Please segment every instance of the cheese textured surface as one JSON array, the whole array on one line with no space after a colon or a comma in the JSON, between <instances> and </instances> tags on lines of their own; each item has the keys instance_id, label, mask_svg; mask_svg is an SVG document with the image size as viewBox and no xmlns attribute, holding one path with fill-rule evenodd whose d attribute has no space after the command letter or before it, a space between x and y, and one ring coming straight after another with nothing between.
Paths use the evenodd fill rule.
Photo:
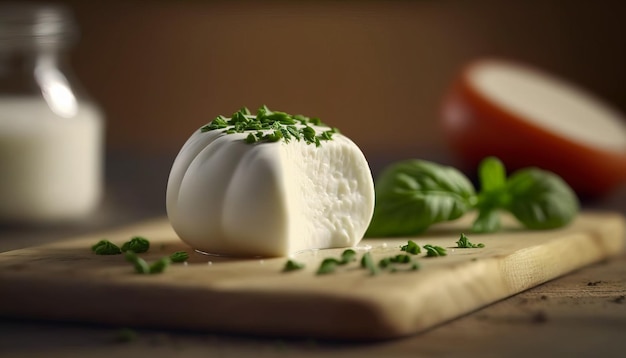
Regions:
<instances>
[{"instance_id":1,"label":"cheese textured surface","mask_svg":"<svg viewBox=\"0 0 626 358\"><path fill-rule=\"evenodd\" d=\"M246 133L227 134L218 130L206 132L198 130L189 138L174 161L167 187L167 213L173 228L181 239L195 249L212 254L240 256L285 256L302 250L355 246L362 238L372 217L374 205L374 185L369 165L360 149L347 137L337 133L319 146L296 140L249 144L245 142ZM313 126L319 134L329 128Z\"/></svg>"}]
</instances>

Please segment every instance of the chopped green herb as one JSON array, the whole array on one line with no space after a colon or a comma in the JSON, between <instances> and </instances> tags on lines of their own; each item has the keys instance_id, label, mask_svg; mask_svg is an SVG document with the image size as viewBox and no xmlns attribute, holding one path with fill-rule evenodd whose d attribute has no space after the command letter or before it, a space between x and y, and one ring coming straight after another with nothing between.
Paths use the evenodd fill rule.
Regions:
<instances>
[{"instance_id":1,"label":"chopped green herb","mask_svg":"<svg viewBox=\"0 0 626 358\"><path fill-rule=\"evenodd\" d=\"M378 274L379 270L374 261L372 257L370 252L366 252L362 257L360 263L361 267L367 269L372 276Z\"/></svg>"},{"instance_id":2,"label":"chopped green herb","mask_svg":"<svg viewBox=\"0 0 626 358\"><path fill-rule=\"evenodd\" d=\"M126 242L122 245L121 251L124 252L129 251L133 251L136 253L143 253L149 251L150 244L148 240L143 237L135 236L130 241Z\"/></svg>"},{"instance_id":3,"label":"chopped green herb","mask_svg":"<svg viewBox=\"0 0 626 358\"><path fill-rule=\"evenodd\" d=\"M390 257L387 257L380 260L378 265L379 267L384 269L390 266L392 262Z\"/></svg>"},{"instance_id":4,"label":"chopped green herb","mask_svg":"<svg viewBox=\"0 0 626 358\"><path fill-rule=\"evenodd\" d=\"M458 248L483 248L485 245L481 243L477 244L472 244L464 233L462 233L459 239L456 243Z\"/></svg>"},{"instance_id":5,"label":"chopped green herb","mask_svg":"<svg viewBox=\"0 0 626 358\"><path fill-rule=\"evenodd\" d=\"M404 254L400 254L393 257L391 258L392 262L397 263L408 263L411 261L411 257L408 255Z\"/></svg>"},{"instance_id":6,"label":"chopped green herb","mask_svg":"<svg viewBox=\"0 0 626 358\"><path fill-rule=\"evenodd\" d=\"M169 257L165 257L158 260L150 265L143 259L137 256L138 255L134 252L130 250L125 252L125 257L128 262L132 263L136 272L140 274L151 274L162 273L169 265L172 261Z\"/></svg>"},{"instance_id":7,"label":"chopped green herb","mask_svg":"<svg viewBox=\"0 0 626 358\"><path fill-rule=\"evenodd\" d=\"M94 253L98 255L112 255L121 254L121 251L119 247L109 241L109 240L104 239L93 245L91 249Z\"/></svg>"},{"instance_id":8,"label":"chopped green herb","mask_svg":"<svg viewBox=\"0 0 626 358\"><path fill-rule=\"evenodd\" d=\"M396 272L399 270L396 264L404 265L405 264L412 263L410 270L416 270L420 267L416 262L412 261L411 255L403 254L399 254L394 256L386 257L380 260L378 266L383 269L390 269L391 272Z\"/></svg>"},{"instance_id":9,"label":"chopped green herb","mask_svg":"<svg viewBox=\"0 0 626 358\"><path fill-rule=\"evenodd\" d=\"M286 127L287 131L297 140L300 141L301 139L301 135L302 135L296 126L292 125L290 125Z\"/></svg>"},{"instance_id":10,"label":"chopped green herb","mask_svg":"<svg viewBox=\"0 0 626 358\"><path fill-rule=\"evenodd\" d=\"M257 142L258 139L257 138L254 133L249 133L245 140L245 141L247 144L251 144Z\"/></svg>"},{"instance_id":11,"label":"chopped green herb","mask_svg":"<svg viewBox=\"0 0 626 358\"><path fill-rule=\"evenodd\" d=\"M183 251L178 251L176 252L175 252L169 256L170 260L174 263L179 263L187 261L189 259L189 255L187 252Z\"/></svg>"},{"instance_id":12,"label":"chopped green herb","mask_svg":"<svg viewBox=\"0 0 626 358\"><path fill-rule=\"evenodd\" d=\"M421 251L420 247L414 242L415 241L409 240L407 244L408 245L403 245L399 248L401 248L401 251L405 251L411 254L416 255L422 252Z\"/></svg>"},{"instance_id":13,"label":"chopped green herb","mask_svg":"<svg viewBox=\"0 0 626 358\"><path fill-rule=\"evenodd\" d=\"M331 258L327 258L322 261L322 262L316 273L317 275L328 274L334 272L337 267L337 266L341 264L337 259Z\"/></svg>"},{"instance_id":14,"label":"chopped green herb","mask_svg":"<svg viewBox=\"0 0 626 358\"><path fill-rule=\"evenodd\" d=\"M343 251L340 259L331 258L327 258L323 260L316 274L325 274L329 273L334 272L337 266L345 265L356 260L356 252L351 249L347 249Z\"/></svg>"},{"instance_id":15,"label":"chopped green herb","mask_svg":"<svg viewBox=\"0 0 626 358\"><path fill-rule=\"evenodd\" d=\"M272 111L264 105L258 109L256 115L252 115L249 110L245 107L235 113L229 118L220 115L211 122L200 129L201 132L206 132L214 130L222 130L227 134L250 132L243 141L248 144L252 144L260 142L276 142L282 139L287 143L292 139L299 140L304 139L307 144L314 144L319 147L322 141L332 140L332 135L340 132L335 128L331 128L317 135L316 130L310 125L321 127L329 127L323 124L319 118L309 118L302 115L291 115L287 113L278 111Z\"/></svg>"},{"instance_id":16,"label":"chopped green herb","mask_svg":"<svg viewBox=\"0 0 626 358\"><path fill-rule=\"evenodd\" d=\"M137 256L135 252L129 250L125 252L125 257L128 262L132 263L134 268L137 273L142 274L146 274L150 273L150 268L146 261L143 259Z\"/></svg>"},{"instance_id":17,"label":"chopped green herb","mask_svg":"<svg viewBox=\"0 0 626 358\"><path fill-rule=\"evenodd\" d=\"M172 261L169 257L165 257L158 260L152 264L150 265L149 272L151 274L161 273L169 266Z\"/></svg>"},{"instance_id":18,"label":"chopped green herb","mask_svg":"<svg viewBox=\"0 0 626 358\"><path fill-rule=\"evenodd\" d=\"M305 266L304 264L291 259L287 261L283 269L283 272L287 272L299 270L304 268Z\"/></svg>"},{"instance_id":19,"label":"chopped green herb","mask_svg":"<svg viewBox=\"0 0 626 358\"><path fill-rule=\"evenodd\" d=\"M426 256L429 257L446 256L446 251L443 247L430 245L431 244L428 244L423 246L426 251Z\"/></svg>"},{"instance_id":20,"label":"chopped green herb","mask_svg":"<svg viewBox=\"0 0 626 358\"><path fill-rule=\"evenodd\" d=\"M351 262L356 260L356 253L354 250L350 249L346 249L341 255L341 262L340 260L339 264L343 265Z\"/></svg>"}]
</instances>

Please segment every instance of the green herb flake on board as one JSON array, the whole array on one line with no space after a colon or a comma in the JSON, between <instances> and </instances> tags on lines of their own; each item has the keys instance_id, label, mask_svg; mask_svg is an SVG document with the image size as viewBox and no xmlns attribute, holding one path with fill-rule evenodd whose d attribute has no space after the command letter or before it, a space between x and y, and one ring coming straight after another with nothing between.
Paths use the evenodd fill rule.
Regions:
<instances>
[{"instance_id":1,"label":"green herb flake on board","mask_svg":"<svg viewBox=\"0 0 626 358\"><path fill-rule=\"evenodd\" d=\"M322 275L332 273L336 270L337 266L340 265L340 261L336 259L332 258L327 258L322 261L316 273L318 275Z\"/></svg>"},{"instance_id":2,"label":"green herb flake on board","mask_svg":"<svg viewBox=\"0 0 626 358\"><path fill-rule=\"evenodd\" d=\"M421 253L421 249L420 248L414 241L410 240L407 241L409 242L405 245L403 245L400 247L401 251L404 251L414 255L420 254Z\"/></svg>"},{"instance_id":3,"label":"green herb flake on board","mask_svg":"<svg viewBox=\"0 0 626 358\"><path fill-rule=\"evenodd\" d=\"M470 242L466 235L462 233L460 236L459 240L457 241L456 242L458 248L483 248L486 246L485 245L481 243L477 244L474 244Z\"/></svg>"},{"instance_id":4,"label":"green herb flake on board","mask_svg":"<svg viewBox=\"0 0 626 358\"><path fill-rule=\"evenodd\" d=\"M341 257L340 264L344 265L354 261L356 261L356 253L354 250L350 249L346 249L341 255Z\"/></svg>"},{"instance_id":5,"label":"green herb flake on board","mask_svg":"<svg viewBox=\"0 0 626 358\"><path fill-rule=\"evenodd\" d=\"M136 273L143 274L149 274L150 272L150 268L146 261L143 259L137 256L138 255L134 252L129 250L130 251L126 251L125 256L126 261L130 262L133 266L135 270Z\"/></svg>"},{"instance_id":6,"label":"green herb flake on board","mask_svg":"<svg viewBox=\"0 0 626 358\"><path fill-rule=\"evenodd\" d=\"M360 263L361 267L367 269L372 276L376 275L380 272L373 259L370 252L366 252L362 257Z\"/></svg>"},{"instance_id":7,"label":"green herb flake on board","mask_svg":"<svg viewBox=\"0 0 626 358\"><path fill-rule=\"evenodd\" d=\"M176 252L175 252L169 256L170 260L174 263L181 263L186 261L189 259L189 255L187 252L183 251L178 251Z\"/></svg>"},{"instance_id":8,"label":"green herb flake on board","mask_svg":"<svg viewBox=\"0 0 626 358\"><path fill-rule=\"evenodd\" d=\"M149 269L149 273L152 274L156 274L164 272L165 269L170 265L172 261L169 257L165 257L156 261L150 265Z\"/></svg>"},{"instance_id":9,"label":"green herb flake on board","mask_svg":"<svg viewBox=\"0 0 626 358\"><path fill-rule=\"evenodd\" d=\"M429 257L445 256L447 255L446 250L442 247L428 244L423 246L423 247L426 251L426 256Z\"/></svg>"},{"instance_id":10,"label":"green herb flake on board","mask_svg":"<svg viewBox=\"0 0 626 358\"><path fill-rule=\"evenodd\" d=\"M283 272L288 272L300 270L304 268L305 266L304 264L290 259L285 264L284 269L283 267Z\"/></svg>"},{"instance_id":11,"label":"green herb flake on board","mask_svg":"<svg viewBox=\"0 0 626 358\"><path fill-rule=\"evenodd\" d=\"M95 254L100 255L114 255L121 254L121 252L120 248L116 245L110 242L109 240L103 239L91 247L92 250Z\"/></svg>"},{"instance_id":12,"label":"green herb flake on board","mask_svg":"<svg viewBox=\"0 0 626 358\"><path fill-rule=\"evenodd\" d=\"M130 239L130 241L126 242L122 245L121 251L124 252L128 251L132 251L136 253L143 253L148 251L150 247L150 242L143 237L139 236L135 236Z\"/></svg>"},{"instance_id":13,"label":"green herb flake on board","mask_svg":"<svg viewBox=\"0 0 626 358\"><path fill-rule=\"evenodd\" d=\"M413 271L419 269L419 264L411 258L414 255L401 254L396 255L383 258L379 261L378 265L381 269L389 271L393 273L400 271ZM407 266L408 263L411 266Z\"/></svg>"}]
</instances>

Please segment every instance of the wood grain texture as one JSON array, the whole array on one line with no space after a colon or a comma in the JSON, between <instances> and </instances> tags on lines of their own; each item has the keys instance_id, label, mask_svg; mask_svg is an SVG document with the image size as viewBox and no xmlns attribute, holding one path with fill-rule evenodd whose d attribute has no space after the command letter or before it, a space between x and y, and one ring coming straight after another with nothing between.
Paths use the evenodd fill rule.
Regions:
<instances>
[{"instance_id":1,"label":"wood grain texture","mask_svg":"<svg viewBox=\"0 0 626 358\"><path fill-rule=\"evenodd\" d=\"M324 257L338 257L342 249L300 253L294 258L307 264L304 271L281 273L286 258L260 259L229 259L196 254L178 240L165 219L150 221L115 231L87 236L55 244L7 252L0 255L0 316L103 323L118 325L190 329L217 332L240 332L266 335L353 339L379 339L403 336L421 331L584 266L620 252L624 246L625 224L622 215L607 213L583 213L572 225L560 230L533 232L522 230L510 223L503 232L486 235L471 235L470 240L486 244L484 249L452 249L459 233L468 228L470 218L439 227L414 240L421 245L428 243L448 247L448 257L420 258L421 270L412 272L385 273L372 277L355 264L330 275L316 277L315 270ZM152 241L152 250L143 256L150 261L179 250L186 250L192 254L188 264L173 265L162 275L136 275L122 256L96 256L90 252L90 246L103 236L119 244L135 235L144 235ZM376 259L401 252L397 249L406 239L364 240L356 250L361 254L369 249Z\"/></svg>"}]
</instances>

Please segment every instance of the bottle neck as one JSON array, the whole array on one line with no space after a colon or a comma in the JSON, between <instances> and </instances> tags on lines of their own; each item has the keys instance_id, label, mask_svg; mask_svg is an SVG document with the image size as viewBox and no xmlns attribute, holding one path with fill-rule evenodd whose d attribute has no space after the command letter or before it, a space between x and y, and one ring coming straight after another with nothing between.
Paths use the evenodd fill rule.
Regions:
<instances>
[{"instance_id":1,"label":"bottle neck","mask_svg":"<svg viewBox=\"0 0 626 358\"><path fill-rule=\"evenodd\" d=\"M44 101L53 112L61 117L72 117L76 115L78 110L78 102L77 95L68 78L70 70L61 64L67 47L73 43L76 38L77 32L69 12L66 8L33 4L13 4L9 6L0 4L0 96L9 97L29 97L33 99Z\"/></svg>"},{"instance_id":2,"label":"bottle neck","mask_svg":"<svg viewBox=\"0 0 626 358\"><path fill-rule=\"evenodd\" d=\"M64 53L58 47L44 46L30 47L14 48L0 47L0 94L4 93L25 94L37 90L37 86L36 74L46 71L64 69L63 63Z\"/></svg>"},{"instance_id":3,"label":"bottle neck","mask_svg":"<svg viewBox=\"0 0 626 358\"><path fill-rule=\"evenodd\" d=\"M61 49L75 42L77 37L77 30L70 9L58 5L54 6L31 3L22 3L4 4L0 3L0 52L4 49L14 49L22 51L39 51L51 48Z\"/></svg>"},{"instance_id":4,"label":"bottle neck","mask_svg":"<svg viewBox=\"0 0 626 358\"><path fill-rule=\"evenodd\" d=\"M37 85L34 76L37 68L43 68L47 69L58 68L62 65L62 56L67 48L76 41L77 31L69 9L59 6L54 6L31 3L14 3L4 4L0 3L0 92L19 94L31 90Z\"/></svg>"}]
</instances>

